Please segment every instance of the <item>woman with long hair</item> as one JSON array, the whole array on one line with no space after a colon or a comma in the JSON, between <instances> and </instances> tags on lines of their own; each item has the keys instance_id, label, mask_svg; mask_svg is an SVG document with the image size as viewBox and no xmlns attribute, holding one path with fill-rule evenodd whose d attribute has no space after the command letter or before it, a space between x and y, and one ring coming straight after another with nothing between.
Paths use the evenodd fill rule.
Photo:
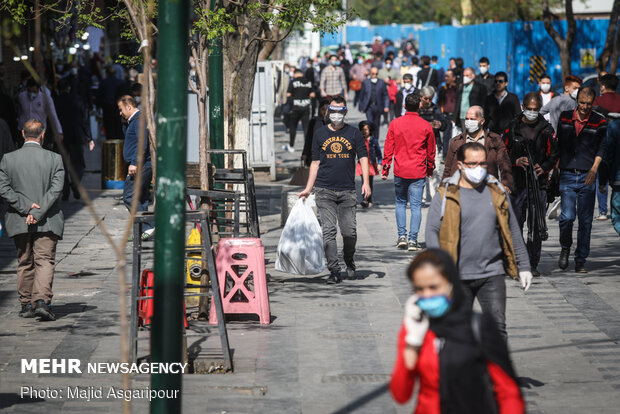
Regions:
<instances>
[{"instance_id":1,"label":"woman with long hair","mask_svg":"<svg viewBox=\"0 0 620 414\"><path fill-rule=\"evenodd\" d=\"M404 319L398 341L398 352L390 386L391 393L397 402L404 403L411 399L416 381L420 384L415 414L453 413L458 414L524 414L525 406L505 342L499 334L491 317L473 312L465 299L456 266L447 252L437 249L429 249L419 254L409 266L407 274L413 286L414 293L406 302Z\"/></svg>"}]
</instances>

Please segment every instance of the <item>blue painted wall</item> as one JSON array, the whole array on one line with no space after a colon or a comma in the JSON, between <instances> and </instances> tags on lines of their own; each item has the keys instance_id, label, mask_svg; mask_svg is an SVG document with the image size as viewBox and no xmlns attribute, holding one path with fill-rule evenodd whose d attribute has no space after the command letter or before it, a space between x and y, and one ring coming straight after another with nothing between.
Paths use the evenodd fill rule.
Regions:
<instances>
[{"instance_id":1,"label":"blue painted wall","mask_svg":"<svg viewBox=\"0 0 620 414\"><path fill-rule=\"evenodd\" d=\"M351 42L356 41L371 42L373 37L377 35L394 40L408 37L409 33L413 33L415 38L419 41L420 54L437 55L442 66L447 67L449 58L459 56L463 58L466 66L476 67L480 57L485 56L489 58L492 72L505 71L509 76L509 89L521 97L528 92L537 89L537 85L529 83L530 57L534 55L542 56L547 61L547 72L552 78L553 85L562 83L559 50L544 28L543 21L529 22L493 23L460 27L446 26L440 27L433 23L421 26L406 25L372 26L367 27L347 26L347 39ZM595 73L594 68L580 68L580 49L595 48L597 58L602 51L609 22L606 18L594 20L578 20L576 37L571 50L572 60L571 70L573 74L583 77ZM322 45L340 44L341 34L322 38ZM566 21L554 22L558 31L564 36L566 29Z\"/></svg>"}]
</instances>

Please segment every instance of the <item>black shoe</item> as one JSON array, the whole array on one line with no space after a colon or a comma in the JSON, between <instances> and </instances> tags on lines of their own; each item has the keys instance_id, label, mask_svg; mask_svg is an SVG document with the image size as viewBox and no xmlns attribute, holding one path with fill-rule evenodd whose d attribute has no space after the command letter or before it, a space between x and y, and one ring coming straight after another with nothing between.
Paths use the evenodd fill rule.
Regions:
<instances>
[{"instance_id":1,"label":"black shoe","mask_svg":"<svg viewBox=\"0 0 620 414\"><path fill-rule=\"evenodd\" d=\"M62 197L62 201L68 201L69 197L69 193L65 194L63 193Z\"/></svg>"},{"instance_id":2,"label":"black shoe","mask_svg":"<svg viewBox=\"0 0 620 414\"><path fill-rule=\"evenodd\" d=\"M560 269L565 270L568 266L568 261L570 252L570 248L562 248L558 262L558 265Z\"/></svg>"},{"instance_id":3,"label":"black shoe","mask_svg":"<svg viewBox=\"0 0 620 414\"><path fill-rule=\"evenodd\" d=\"M52 313L51 306L47 304L42 300L38 300L35 305L35 308L34 312L35 316L39 316L41 319L41 321L55 321L56 319L55 315Z\"/></svg>"},{"instance_id":4,"label":"black shoe","mask_svg":"<svg viewBox=\"0 0 620 414\"><path fill-rule=\"evenodd\" d=\"M73 191L73 195L76 200L82 199L81 198L81 196L78 190L74 190L76 191Z\"/></svg>"},{"instance_id":5,"label":"black shoe","mask_svg":"<svg viewBox=\"0 0 620 414\"><path fill-rule=\"evenodd\" d=\"M364 200L360 202L361 207L364 208L368 208L369 206L369 202L366 200Z\"/></svg>"},{"instance_id":6,"label":"black shoe","mask_svg":"<svg viewBox=\"0 0 620 414\"><path fill-rule=\"evenodd\" d=\"M532 268L531 272L532 272L533 277L540 277L541 273L536 269L538 268Z\"/></svg>"},{"instance_id":7,"label":"black shoe","mask_svg":"<svg viewBox=\"0 0 620 414\"><path fill-rule=\"evenodd\" d=\"M339 272L337 273L331 273L327 280L326 279L326 284L337 284L341 282L341 280Z\"/></svg>"},{"instance_id":8,"label":"black shoe","mask_svg":"<svg viewBox=\"0 0 620 414\"><path fill-rule=\"evenodd\" d=\"M575 271L576 273L580 273L584 274L589 272L585 269L585 263L576 262L575 265Z\"/></svg>"},{"instance_id":9,"label":"black shoe","mask_svg":"<svg viewBox=\"0 0 620 414\"><path fill-rule=\"evenodd\" d=\"M23 304L20 313L19 311L19 316L23 318L32 318L36 315L34 311L31 303L26 303L28 304Z\"/></svg>"}]
</instances>

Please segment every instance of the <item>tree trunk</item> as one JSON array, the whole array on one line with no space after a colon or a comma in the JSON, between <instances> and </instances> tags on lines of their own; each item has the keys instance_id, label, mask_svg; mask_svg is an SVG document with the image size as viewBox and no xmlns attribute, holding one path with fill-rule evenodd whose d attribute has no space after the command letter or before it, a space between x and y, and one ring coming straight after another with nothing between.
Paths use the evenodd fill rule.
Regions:
<instances>
[{"instance_id":1,"label":"tree trunk","mask_svg":"<svg viewBox=\"0 0 620 414\"><path fill-rule=\"evenodd\" d=\"M240 33L229 33L223 37L224 57L224 100L226 123L224 128L227 132L226 147L249 151L250 122L253 91L257 60L261 44L259 40L263 31L262 20L255 17L239 16L238 27L244 27Z\"/></svg>"},{"instance_id":2,"label":"tree trunk","mask_svg":"<svg viewBox=\"0 0 620 414\"><path fill-rule=\"evenodd\" d=\"M563 39L562 37L555 28L552 23L557 17L552 14L549 8L549 0L543 0L543 22L546 30L558 47L560 52L562 71L562 80L571 73L571 55L570 53L576 30L576 24L573 12L572 4L572 0L564 0L567 25L567 30L566 35Z\"/></svg>"},{"instance_id":3,"label":"tree trunk","mask_svg":"<svg viewBox=\"0 0 620 414\"><path fill-rule=\"evenodd\" d=\"M599 72L605 70L606 68L613 50L617 48L616 35L618 17L620 13L620 0L615 0L611 11L608 28L607 32L606 39L604 46L597 62L597 68Z\"/></svg>"}]
</instances>

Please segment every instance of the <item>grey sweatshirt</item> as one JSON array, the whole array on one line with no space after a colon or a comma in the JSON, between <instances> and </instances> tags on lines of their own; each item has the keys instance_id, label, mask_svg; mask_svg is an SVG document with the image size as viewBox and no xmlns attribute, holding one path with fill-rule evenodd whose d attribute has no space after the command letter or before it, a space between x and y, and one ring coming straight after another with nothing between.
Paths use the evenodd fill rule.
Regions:
<instances>
[{"instance_id":1,"label":"grey sweatshirt","mask_svg":"<svg viewBox=\"0 0 620 414\"><path fill-rule=\"evenodd\" d=\"M461 209L461 223L459 247L459 261L458 266L461 279L466 280L479 279L504 274L503 259L503 250L501 244L496 212L492 203L492 195L486 183L477 188L471 189L460 188L459 193ZM427 248L439 248L439 233L442 217L442 197L438 191L432 201L427 217L426 238ZM510 214L509 225L519 271L530 271L529 258L517 220L510 204L509 209ZM454 176L444 180L444 183L458 181L461 172L457 171ZM494 177L488 176L489 180L496 181Z\"/></svg>"}]
</instances>

